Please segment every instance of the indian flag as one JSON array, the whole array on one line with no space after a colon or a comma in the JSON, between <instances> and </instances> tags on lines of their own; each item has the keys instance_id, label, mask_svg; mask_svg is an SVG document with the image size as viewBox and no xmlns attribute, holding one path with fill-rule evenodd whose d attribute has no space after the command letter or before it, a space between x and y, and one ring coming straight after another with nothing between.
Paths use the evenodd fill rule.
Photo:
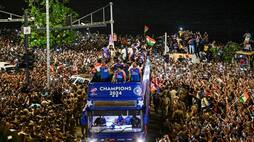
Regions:
<instances>
[{"instance_id":1,"label":"indian flag","mask_svg":"<svg viewBox=\"0 0 254 142\"><path fill-rule=\"evenodd\" d=\"M156 42L157 41L152 38L148 36L146 36L147 45L152 46L156 43Z\"/></svg>"},{"instance_id":2,"label":"indian flag","mask_svg":"<svg viewBox=\"0 0 254 142\"><path fill-rule=\"evenodd\" d=\"M149 28L146 24L144 27L144 33L146 33L149 29Z\"/></svg>"},{"instance_id":3,"label":"indian flag","mask_svg":"<svg viewBox=\"0 0 254 142\"><path fill-rule=\"evenodd\" d=\"M249 96L248 92L244 92L240 97L240 102L243 103L244 103L248 100Z\"/></svg>"}]
</instances>

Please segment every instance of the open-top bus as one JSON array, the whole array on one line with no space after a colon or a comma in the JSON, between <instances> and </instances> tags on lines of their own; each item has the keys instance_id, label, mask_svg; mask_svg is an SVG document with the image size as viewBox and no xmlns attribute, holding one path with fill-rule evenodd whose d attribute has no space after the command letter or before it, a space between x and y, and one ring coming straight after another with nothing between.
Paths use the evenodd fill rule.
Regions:
<instances>
[{"instance_id":1,"label":"open-top bus","mask_svg":"<svg viewBox=\"0 0 254 142\"><path fill-rule=\"evenodd\" d=\"M88 142L97 142L104 141L109 139L115 141L125 141L140 142L144 142L146 134L148 121L149 112L150 80L150 61L148 57L147 57L145 65L143 68L143 77L141 82L125 82L121 83L103 82L91 82L88 87L88 92L87 105L86 112L87 110L88 138Z\"/></svg>"}]
</instances>

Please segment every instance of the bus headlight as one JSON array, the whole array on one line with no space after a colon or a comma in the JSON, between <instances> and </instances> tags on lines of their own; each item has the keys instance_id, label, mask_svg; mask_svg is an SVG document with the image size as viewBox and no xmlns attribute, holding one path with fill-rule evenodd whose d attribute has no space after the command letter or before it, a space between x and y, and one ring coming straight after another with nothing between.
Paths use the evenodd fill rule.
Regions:
<instances>
[{"instance_id":1,"label":"bus headlight","mask_svg":"<svg viewBox=\"0 0 254 142\"><path fill-rule=\"evenodd\" d=\"M97 142L97 139L93 138L88 138L88 142Z\"/></svg>"},{"instance_id":2,"label":"bus headlight","mask_svg":"<svg viewBox=\"0 0 254 142\"><path fill-rule=\"evenodd\" d=\"M146 141L142 138L139 138L135 141L138 142L144 142Z\"/></svg>"}]
</instances>

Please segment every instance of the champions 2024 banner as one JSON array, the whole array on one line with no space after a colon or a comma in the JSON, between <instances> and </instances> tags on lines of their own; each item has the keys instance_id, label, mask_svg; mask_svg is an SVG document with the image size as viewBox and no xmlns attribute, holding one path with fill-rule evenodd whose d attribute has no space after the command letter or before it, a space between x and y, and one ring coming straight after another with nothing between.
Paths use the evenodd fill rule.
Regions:
<instances>
[{"instance_id":1,"label":"champions 2024 banner","mask_svg":"<svg viewBox=\"0 0 254 142\"><path fill-rule=\"evenodd\" d=\"M90 84L88 89L89 93L89 97L96 98L132 98L136 98L141 96L142 94L142 87L141 83L135 82L130 82L126 83L94 83Z\"/></svg>"}]
</instances>

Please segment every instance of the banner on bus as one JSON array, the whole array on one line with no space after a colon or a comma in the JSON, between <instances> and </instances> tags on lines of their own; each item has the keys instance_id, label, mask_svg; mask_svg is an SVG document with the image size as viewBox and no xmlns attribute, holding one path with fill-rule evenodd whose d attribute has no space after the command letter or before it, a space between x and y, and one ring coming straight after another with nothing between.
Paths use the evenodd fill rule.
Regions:
<instances>
[{"instance_id":1,"label":"banner on bus","mask_svg":"<svg viewBox=\"0 0 254 142\"><path fill-rule=\"evenodd\" d=\"M89 97L98 98L132 98L141 96L142 92L142 86L140 82L119 83L110 83L107 82L103 83L93 83L89 85L88 89L89 93Z\"/></svg>"}]
</instances>

